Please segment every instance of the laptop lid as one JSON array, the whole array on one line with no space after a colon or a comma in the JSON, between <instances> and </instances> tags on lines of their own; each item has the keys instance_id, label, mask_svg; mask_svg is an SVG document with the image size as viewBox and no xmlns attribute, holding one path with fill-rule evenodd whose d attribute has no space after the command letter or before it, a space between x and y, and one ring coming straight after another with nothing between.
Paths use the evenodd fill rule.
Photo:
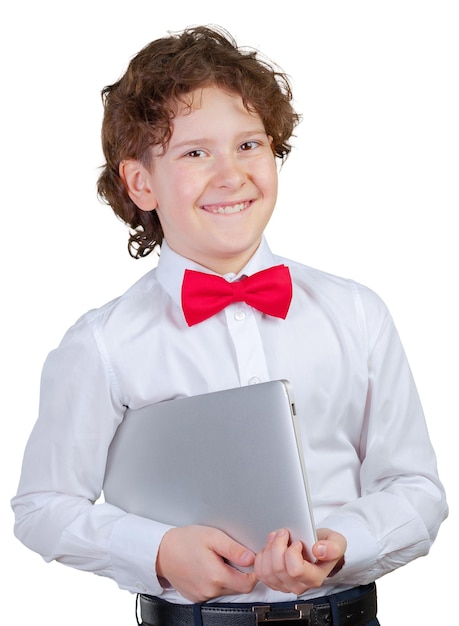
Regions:
<instances>
[{"instance_id":1,"label":"laptop lid","mask_svg":"<svg viewBox=\"0 0 459 626\"><path fill-rule=\"evenodd\" d=\"M304 542L308 558L314 560L310 550L316 539L301 445L295 423L295 407L288 381L279 380L161 402L134 410L128 409L115 435L109 450L104 485L104 496L106 501L128 512L174 526L201 524L218 528L257 553L265 544L268 533L282 527L289 528L293 540L299 539Z\"/></svg>"}]
</instances>

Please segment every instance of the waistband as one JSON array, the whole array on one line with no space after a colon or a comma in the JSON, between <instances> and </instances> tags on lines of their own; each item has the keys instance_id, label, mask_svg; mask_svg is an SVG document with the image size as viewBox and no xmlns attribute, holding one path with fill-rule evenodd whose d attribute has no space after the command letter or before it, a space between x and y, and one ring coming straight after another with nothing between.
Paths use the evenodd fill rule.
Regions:
<instances>
[{"instance_id":1,"label":"waistband","mask_svg":"<svg viewBox=\"0 0 459 626\"><path fill-rule=\"evenodd\" d=\"M143 626L255 626L256 624L269 623L273 626L330 626L337 623L341 626L363 626L375 618L377 611L376 585L372 583L333 595L290 602L270 604L260 603L234 603L174 604L153 596L141 594L139 600Z\"/></svg>"}]
</instances>

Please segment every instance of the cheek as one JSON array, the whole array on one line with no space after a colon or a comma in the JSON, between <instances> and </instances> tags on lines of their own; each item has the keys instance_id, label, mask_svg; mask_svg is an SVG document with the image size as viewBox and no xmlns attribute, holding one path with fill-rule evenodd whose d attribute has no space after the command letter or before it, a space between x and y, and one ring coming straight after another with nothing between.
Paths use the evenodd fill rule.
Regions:
<instances>
[{"instance_id":1,"label":"cheek","mask_svg":"<svg viewBox=\"0 0 459 626\"><path fill-rule=\"evenodd\" d=\"M278 182L278 177L277 170L275 162L268 162L270 163L264 166L266 167L260 168L258 176L259 186L262 188L266 195L273 196L275 200L277 196Z\"/></svg>"},{"instance_id":2,"label":"cheek","mask_svg":"<svg viewBox=\"0 0 459 626\"><path fill-rule=\"evenodd\" d=\"M189 169L182 169L176 172L173 177L169 178L169 184L171 191L177 198L184 199L191 201L195 201L200 195L206 183L206 174L195 167L191 173Z\"/></svg>"}]
</instances>

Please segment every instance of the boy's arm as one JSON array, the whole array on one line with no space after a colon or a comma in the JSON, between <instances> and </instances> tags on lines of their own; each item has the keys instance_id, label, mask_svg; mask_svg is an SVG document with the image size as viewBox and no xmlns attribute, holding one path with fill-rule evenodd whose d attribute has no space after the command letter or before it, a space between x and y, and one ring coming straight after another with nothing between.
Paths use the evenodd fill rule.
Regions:
<instances>
[{"instance_id":1,"label":"boy's arm","mask_svg":"<svg viewBox=\"0 0 459 626\"><path fill-rule=\"evenodd\" d=\"M15 535L28 547L42 555L46 561L57 560L73 567L110 577L121 587L133 592L141 591L159 595L162 590L155 573L155 563L158 548L164 534L170 527L132 515L103 502L93 504L100 499L108 447L125 409L111 372L104 362L90 328L81 320L67 333L58 349L50 353L43 369L40 402L40 414L27 444L18 492L12 503L16 518Z\"/></svg>"},{"instance_id":2,"label":"boy's arm","mask_svg":"<svg viewBox=\"0 0 459 626\"><path fill-rule=\"evenodd\" d=\"M16 519L15 534L27 547L38 553L48 562L54 560L77 569L88 571L111 578L122 588L134 593L138 592L160 595L163 589L156 575L154 566L158 547L164 534L170 527L125 512L109 504L95 504L81 497L43 491L38 493L19 493L12 501Z\"/></svg>"},{"instance_id":3,"label":"boy's arm","mask_svg":"<svg viewBox=\"0 0 459 626\"><path fill-rule=\"evenodd\" d=\"M318 523L342 533L347 540L346 564L333 580L337 583L365 584L419 557L427 554L448 511L444 489L438 475L435 453L432 446L419 396L405 352L391 316L385 307L381 316L381 307L373 293L361 288L360 293L367 339L367 358L368 384L364 426L361 434L359 454L361 459L360 477L360 498L343 504Z\"/></svg>"},{"instance_id":4,"label":"boy's arm","mask_svg":"<svg viewBox=\"0 0 459 626\"><path fill-rule=\"evenodd\" d=\"M330 528L344 536L347 542L345 564L333 578L333 584L363 585L372 581L419 557L427 554L448 511L444 489L438 475L436 458L429 436L420 400L404 350L392 319L385 306L372 291L359 287L357 308L363 313L361 321L364 337L368 386L363 425L357 450L361 461L360 472L356 477L360 492L359 496L333 509L316 521L318 526Z\"/></svg>"}]
</instances>

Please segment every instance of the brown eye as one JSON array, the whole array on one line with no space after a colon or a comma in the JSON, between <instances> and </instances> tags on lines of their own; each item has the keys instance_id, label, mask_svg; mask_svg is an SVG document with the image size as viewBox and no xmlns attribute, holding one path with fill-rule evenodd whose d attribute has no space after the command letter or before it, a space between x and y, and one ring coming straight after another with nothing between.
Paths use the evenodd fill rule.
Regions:
<instances>
[{"instance_id":1,"label":"brown eye","mask_svg":"<svg viewBox=\"0 0 459 626\"><path fill-rule=\"evenodd\" d=\"M193 150L189 152L184 156L195 158L197 158L203 155L203 151L199 150Z\"/></svg>"},{"instance_id":2,"label":"brown eye","mask_svg":"<svg viewBox=\"0 0 459 626\"><path fill-rule=\"evenodd\" d=\"M249 141L242 144L241 143L240 150L243 151L249 151L257 147L258 143L254 141Z\"/></svg>"}]
</instances>

